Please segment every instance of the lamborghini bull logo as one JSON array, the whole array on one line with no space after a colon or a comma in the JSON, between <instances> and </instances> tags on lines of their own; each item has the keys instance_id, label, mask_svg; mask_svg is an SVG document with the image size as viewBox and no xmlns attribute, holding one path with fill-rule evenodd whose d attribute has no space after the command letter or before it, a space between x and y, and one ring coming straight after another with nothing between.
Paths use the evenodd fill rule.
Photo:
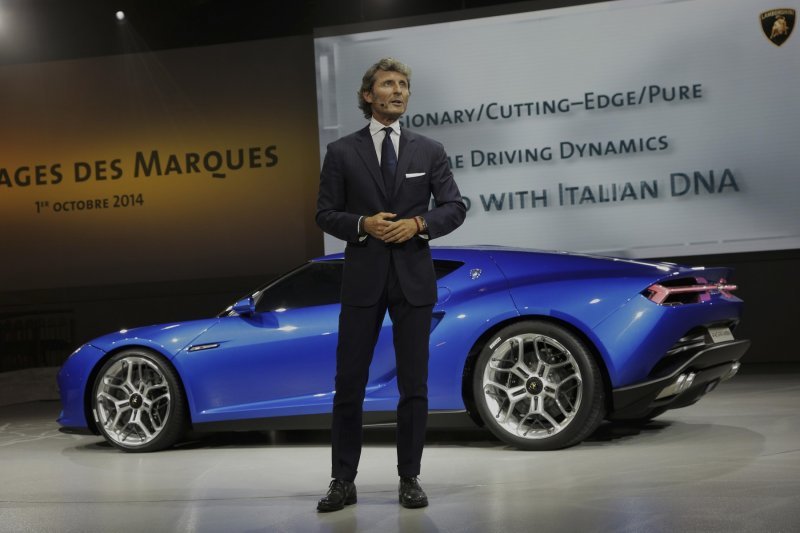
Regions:
<instances>
[{"instance_id":1,"label":"lamborghini bull logo","mask_svg":"<svg viewBox=\"0 0 800 533\"><path fill-rule=\"evenodd\" d=\"M764 35L776 46L781 46L790 36L794 27L796 13L794 9L784 8L779 9L774 9L761 13L760 20Z\"/></svg>"}]
</instances>

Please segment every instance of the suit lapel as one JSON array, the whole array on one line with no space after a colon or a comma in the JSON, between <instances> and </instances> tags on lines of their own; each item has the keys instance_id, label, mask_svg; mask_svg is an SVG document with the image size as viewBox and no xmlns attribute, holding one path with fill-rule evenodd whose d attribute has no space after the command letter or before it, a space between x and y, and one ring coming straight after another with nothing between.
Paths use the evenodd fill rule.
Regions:
<instances>
[{"instance_id":1,"label":"suit lapel","mask_svg":"<svg viewBox=\"0 0 800 533\"><path fill-rule=\"evenodd\" d=\"M413 133L403 129L400 136L399 157L395 177L394 195L396 195L403 183L416 149L416 140Z\"/></svg>"},{"instance_id":2,"label":"suit lapel","mask_svg":"<svg viewBox=\"0 0 800 533\"><path fill-rule=\"evenodd\" d=\"M374 181L384 197L387 197L382 175L380 171L380 166L375 152L375 148L369 130L369 125L358 132L356 146L356 150L363 161Z\"/></svg>"}]
</instances>

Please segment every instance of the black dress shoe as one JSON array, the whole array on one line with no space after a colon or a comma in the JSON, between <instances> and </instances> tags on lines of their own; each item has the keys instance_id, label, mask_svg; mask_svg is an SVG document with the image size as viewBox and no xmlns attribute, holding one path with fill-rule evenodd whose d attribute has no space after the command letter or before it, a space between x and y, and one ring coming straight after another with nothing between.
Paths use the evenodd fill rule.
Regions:
<instances>
[{"instance_id":1,"label":"black dress shoe","mask_svg":"<svg viewBox=\"0 0 800 533\"><path fill-rule=\"evenodd\" d=\"M416 477L401 477L399 487L399 501L402 506L406 508L417 508L426 507L428 503L427 497L424 491L421 487Z\"/></svg>"},{"instance_id":2,"label":"black dress shoe","mask_svg":"<svg viewBox=\"0 0 800 533\"><path fill-rule=\"evenodd\" d=\"M337 511L343 509L345 505L355 504L357 501L357 493L355 483L338 478L332 480L329 486L326 496L319 500L317 507L318 512L326 512Z\"/></svg>"}]
</instances>

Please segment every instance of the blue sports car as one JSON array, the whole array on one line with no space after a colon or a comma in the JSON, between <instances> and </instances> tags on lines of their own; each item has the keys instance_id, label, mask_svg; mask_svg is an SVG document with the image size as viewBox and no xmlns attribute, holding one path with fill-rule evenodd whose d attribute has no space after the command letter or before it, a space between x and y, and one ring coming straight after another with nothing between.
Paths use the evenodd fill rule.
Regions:
<instances>
[{"instance_id":1,"label":"blue sports car","mask_svg":"<svg viewBox=\"0 0 800 533\"><path fill-rule=\"evenodd\" d=\"M544 252L493 247L432 248L438 282L438 297L431 326L429 376L429 426L478 423L512 446L529 450L559 449L581 442L606 418L647 420L669 409L688 406L736 373L750 341L735 339L732 332L739 321L743 302L731 294L730 269L694 267L558 252ZM58 420L65 432L100 434L118 449L135 453L165 449L180 440L187 430L227 430L328 428L332 406L340 288L344 258L339 254L313 260L249 294L213 318L130 329L103 336L81 346L65 361L58 378L63 409ZM365 425L392 423L398 398L391 334L388 316L372 362L365 402Z\"/></svg>"}]
</instances>

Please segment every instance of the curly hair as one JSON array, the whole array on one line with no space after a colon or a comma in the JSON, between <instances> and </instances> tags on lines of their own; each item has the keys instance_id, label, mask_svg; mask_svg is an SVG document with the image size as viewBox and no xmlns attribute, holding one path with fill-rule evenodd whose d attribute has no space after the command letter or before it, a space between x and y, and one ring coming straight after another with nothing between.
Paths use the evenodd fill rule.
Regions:
<instances>
[{"instance_id":1,"label":"curly hair","mask_svg":"<svg viewBox=\"0 0 800 533\"><path fill-rule=\"evenodd\" d=\"M411 69L403 63L390 57L381 59L370 67L363 76L361 86L358 92L358 105L367 119L371 118L372 114L371 104L365 100L363 94L371 91L375 80L377 70L398 72L407 78L409 92L411 85Z\"/></svg>"}]
</instances>

